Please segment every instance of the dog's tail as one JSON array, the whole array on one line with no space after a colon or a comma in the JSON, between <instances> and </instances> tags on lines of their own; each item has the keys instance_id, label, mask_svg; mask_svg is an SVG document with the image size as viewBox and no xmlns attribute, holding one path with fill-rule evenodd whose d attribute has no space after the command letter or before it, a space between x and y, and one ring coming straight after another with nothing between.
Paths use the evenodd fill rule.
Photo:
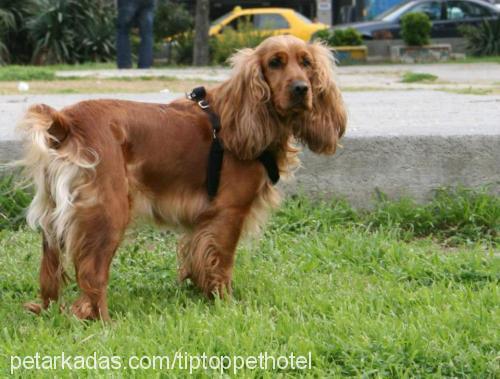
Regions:
<instances>
[{"instance_id":1,"label":"dog's tail","mask_svg":"<svg viewBox=\"0 0 500 379\"><path fill-rule=\"evenodd\" d=\"M73 222L74 204L78 199L80 190L87 184L94 173L98 160L97 154L93 150L83 149L71 120L63 113L43 104L30 107L18 127L23 136L25 152L22 160L15 162L17 166L22 166L27 177L35 185L35 194L27 213L27 222L34 229L40 227L50 245L69 248L67 238Z\"/></svg>"}]
</instances>

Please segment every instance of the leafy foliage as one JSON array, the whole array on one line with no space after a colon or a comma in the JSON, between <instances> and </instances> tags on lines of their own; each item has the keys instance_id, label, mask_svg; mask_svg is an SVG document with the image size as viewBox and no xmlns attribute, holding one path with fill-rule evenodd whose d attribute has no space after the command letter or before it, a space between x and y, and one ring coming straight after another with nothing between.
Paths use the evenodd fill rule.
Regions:
<instances>
[{"instance_id":1,"label":"leafy foliage","mask_svg":"<svg viewBox=\"0 0 500 379\"><path fill-rule=\"evenodd\" d=\"M177 36L170 44L171 52L170 61L177 64L192 64L193 59L194 37L194 31L190 30Z\"/></svg>"},{"instance_id":2,"label":"leafy foliage","mask_svg":"<svg viewBox=\"0 0 500 379\"><path fill-rule=\"evenodd\" d=\"M185 32L192 30L194 23L193 17L191 15L182 4L178 4L171 0L159 0L157 6L154 24L154 36L157 41L160 41L167 37L175 36Z\"/></svg>"},{"instance_id":3,"label":"leafy foliage","mask_svg":"<svg viewBox=\"0 0 500 379\"><path fill-rule=\"evenodd\" d=\"M30 17L36 13L36 0L0 0L0 19L2 13L10 15L11 21L5 29L0 26L0 39L4 39L4 52L3 57L6 62L11 63L25 63L30 61L33 49L33 42L30 38L26 24ZM0 21L0 25L3 23Z\"/></svg>"},{"instance_id":4,"label":"leafy foliage","mask_svg":"<svg viewBox=\"0 0 500 379\"><path fill-rule=\"evenodd\" d=\"M13 13L7 10L0 8L0 64L4 62L8 59L9 55L9 51L4 41L8 33L15 25L15 19Z\"/></svg>"},{"instance_id":5,"label":"leafy foliage","mask_svg":"<svg viewBox=\"0 0 500 379\"><path fill-rule=\"evenodd\" d=\"M472 55L479 56L491 56L500 55L500 19L494 20L484 20L477 28L469 25L463 25L459 29L466 39L467 43L466 48Z\"/></svg>"},{"instance_id":6,"label":"leafy foliage","mask_svg":"<svg viewBox=\"0 0 500 379\"><path fill-rule=\"evenodd\" d=\"M94 0L36 0L39 12L28 21L28 29L34 41L35 47L32 59L35 63L73 63L91 60L108 60L114 55L114 31L111 20L114 9L107 3Z\"/></svg>"},{"instance_id":7,"label":"leafy foliage","mask_svg":"<svg viewBox=\"0 0 500 379\"><path fill-rule=\"evenodd\" d=\"M218 64L226 63L227 59L238 50L244 48L253 48L260 44L264 39L268 38L271 34L255 30L251 22L240 22L237 31L230 27L226 27L219 36L212 38L211 42L212 58L213 63Z\"/></svg>"},{"instance_id":8,"label":"leafy foliage","mask_svg":"<svg viewBox=\"0 0 500 379\"><path fill-rule=\"evenodd\" d=\"M87 61L105 61L114 58L115 48L115 9L113 0L0 0L0 55L3 60L12 63L24 63L33 62L38 64L47 63L73 63Z\"/></svg>"},{"instance_id":9,"label":"leafy foliage","mask_svg":"<svg viewBox=\"0 0 500 379\"><path fill-rule=\"evenodd\" d=\"M422 12L413 12L404 15L401 19L401 26L402 24L401 33L402 37L406 44L410 46L421 46L429 44L430 38L430 33L432 25L428 15Z\"/></svg>"},{"instance_id":10,"label":"leafy foliage","mask_svg":"<svg viewBox=\"0 0 500 379\"><path fill-rule=\"evenodd\" d=\"M317 39L321 40L325 42L331 46L359 46L363 44L363 39L361 34L355 29L350 27L345 29L337 29L333 30L326 29L316 32L313 39Z\"/></svg>"}]
</instances>

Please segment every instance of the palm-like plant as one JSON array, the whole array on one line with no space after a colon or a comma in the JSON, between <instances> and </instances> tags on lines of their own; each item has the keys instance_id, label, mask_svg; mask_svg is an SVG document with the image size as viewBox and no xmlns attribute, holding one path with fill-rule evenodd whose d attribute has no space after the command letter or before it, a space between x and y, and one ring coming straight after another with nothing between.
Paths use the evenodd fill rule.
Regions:
<instances>
[{"instance_id":1,"label":"palm-like plant","mask_svg":"<svg viewBox=\"0 0 500 379\"><path fill-rule=\"evenodd\" d=\"M500 19L496 20L484 20L478 27L466 26L461 27L460 30L465 37L467 42L467 50L474 55L500 55Z\"/></svg>"},{"instance_id":2,"label":"palm-like plant","mask_svg":"<svg viewBox=\"0 0 500 379\"><path fill-rule=\"evenodd\" d=\"M4 41L5 36L10 28L14 27L15 23L14 16L11 12L0 8L0 64L4 63L7 58L8 60L9 53L8 49Z\"/></svg>"},{"instance_id":3,"label":"palm-like plant","mask_svg":"<svg viewBox=\"0 0 500 379\"><path fill-rule=\"evenodd\" d=\"M0 0L0 38L3 43L4 51L3 58L11 62L24 63L31 56L32 50L32 45L26 27L27 20L35 13L36 9L35 4L36 0Z\"/></svg>"},{"instance_id":4,"label":"palm-like plant","mask_svg":"<svg viewBox=\"0 0 500 379\"><path fill-rule=\"evenodd\" d=\"M75 62L74 43L75 37L80 31L80 26L83 21L82 16L85 12L85 9L81 9L78 1L72 0L38 0L39 13L28 22L28 28L35 43L32 59L34 63L52 63L67 62L71 63ZM75 7L82 12L76 11Z\"/></svg>"},{"instance_id":5,"label":"palm-like plant","mask_svg":"<svg viewBox=\"0 0 500 379\"><path fill-rule=\"evenodd\" d=\"M85 34L80 37L78 52L81 60L101 61L105 61L113 59L116 51L115 42L115 7L108 2L104 1L99 2L86 12L86 17ZM89 2L95 2L95 0L86 0Z\"/></svg>"},{"instance_id":6,"label":"palm-like plant","mask_svg":"<svg viewBox=\"0 0 500 379\"><path fill-rule=\"evenodd\" d=\"M29 21L28 28L35 44L32 59L33 63L58 63L62 62L73 63L88 60L107 60L114 56L114 24L113 20L114 14L112 6L108 2L97 0L37 0L39 8L38 14Z\"/></svg>"}]
</instances>

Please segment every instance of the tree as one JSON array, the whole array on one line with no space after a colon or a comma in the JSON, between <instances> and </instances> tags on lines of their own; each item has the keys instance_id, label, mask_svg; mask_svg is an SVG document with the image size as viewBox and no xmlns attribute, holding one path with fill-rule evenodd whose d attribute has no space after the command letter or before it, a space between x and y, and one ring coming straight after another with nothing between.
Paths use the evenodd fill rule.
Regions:
<instances>
[{"instance_id":1,"label":"tree","mask_svg":"<svg viewBox=\"0 0 500 379\"><path fill-rule=\"evenodd\" d=\"M197 66L209 65L209 8L210 0L197 0L196 4L195 25L194 50L193 51L193 64Z\"/></svg>"}]
</instances>

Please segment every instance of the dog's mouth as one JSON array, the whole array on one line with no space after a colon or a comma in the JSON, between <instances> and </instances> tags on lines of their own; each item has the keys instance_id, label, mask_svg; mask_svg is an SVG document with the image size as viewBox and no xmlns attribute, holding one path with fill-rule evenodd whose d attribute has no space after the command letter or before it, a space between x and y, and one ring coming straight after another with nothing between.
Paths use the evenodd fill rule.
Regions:
<instances>
[{"instance_id":1,"label":"dog's mouth","mask_svg":"<svg viewBox=\"0 0 500 379\"><path fill-rule=\"evenodd\" d=\"M300 112L311 111L312 109L312 101L308 98L292 98L289 103L287 111L289 112L293 112L297 113Z\"/></svg>"}]
</instances>

